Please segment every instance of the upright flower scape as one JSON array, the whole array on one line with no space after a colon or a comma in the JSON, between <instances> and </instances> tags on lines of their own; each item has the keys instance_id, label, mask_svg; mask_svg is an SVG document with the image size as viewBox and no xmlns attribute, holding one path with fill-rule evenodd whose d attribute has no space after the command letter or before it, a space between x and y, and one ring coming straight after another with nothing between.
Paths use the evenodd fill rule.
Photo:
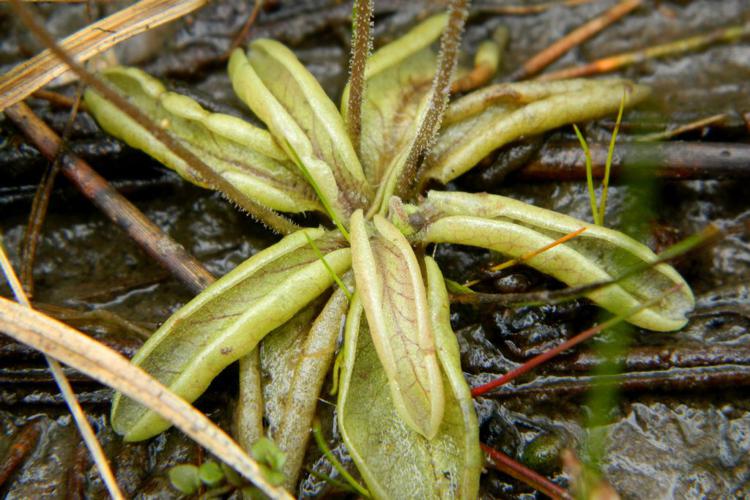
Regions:
<instances>
[{"instance_id":1,"label":"upright flower scape","mask_svg":"<svg viewBox=\"0 0 750 500\"><path fill-rule=\"evenodd\" d=\"M235 92L266 127L261 128L233 116L209 112L192 99L166 90L158 81L138 69L117 67L101 76L242 193L275 212L320 212L331 219L328 227L297 228L289 221L284 239L251 257L180 309L147 341L132 361L188 401L196 400L225 367L240 359L241 369L238 439L247 447L267 433L286 455L285 486L295 487L321 389L333 363L341 330L345 331L334 378L338 381L337 420L342 437L371 494L379 498L476 498L482 466L477 421L470 393L461 369L458 345L450 325L448 292L438 264L425 251L429 244L450 243L486 248L516 259L585 227L578 236L529 258L525 263L570 286L610 282L587 293L588 300L640 327L657 331L680 329L693 305L692 293L677 272L640 243L618 232L501 196L423 189L429 185L444 184L468 171L493 150L520 137L616 112L625 94L628 106L643 100L649 89L620 79L491 85L446 104L466 11L461 1L446 14L436 15L372 54L364 69L354 67L339 110L290 49L271 39L254 40L247 51L235 50L228 69ZM105 130L147 153L198 185L212 185L150 134L94 91L87 91L86 104ZM149 439L170 425L151 410L117 394L112 412L112 426L129 441ZM357 34L369 38L369 18L360 11ZM260 383L259 366L272 375L266 385ZM368 2L357 2L357 8L368 9Z\"/></svg>"}]
</instances>

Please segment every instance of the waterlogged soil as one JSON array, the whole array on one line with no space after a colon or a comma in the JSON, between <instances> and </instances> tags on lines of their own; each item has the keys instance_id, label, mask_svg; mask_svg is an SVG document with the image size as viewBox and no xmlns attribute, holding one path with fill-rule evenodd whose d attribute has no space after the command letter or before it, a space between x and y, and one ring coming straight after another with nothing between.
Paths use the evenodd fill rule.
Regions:
<instances>
[{"instance_id":1,"label":"waterlogged soil","mask_svg":"<svg viewBox=\"0 0 750 500\"><path fill-rule=\"evenodd\" d=\"M600 453L602 475L625 498L740 498L750 496L750 288L750 244L745 229L750 188L745 180L719 179L619 182L611 188L606 223L634 235L657 251L712 224L729 232L724 239L674 262L695 290L698 305L687 328L677 333L651 333L623 327L542 368L490 397L476 399L482 440L568 487L572 478L561 471L560 451L571 448L581 458ZM192 296L60 178L53 195L34 270L35 303L130 356L151 331ZM39 355L7 339L0 339L0 477L5 498L103 498L105 491ZM83 113L72 130L71 147L84 156L165 231L180 242L218 277L277 238L238 212L219 196L189 185L141 155L98 133L95 124ZM631 141L637 132L657 131L718 113L728 114L722 122L678 138L690 142L747 144L750 103L750 39L713 46L699 52L636 64L619 74L653 86L653 97L625 116L621 141ZM453 321L461 346L463 366L471 386L485 382L588 327L602 316L583 299L564 304L534 307L464 306L454 308ZM244 115L228 84L221 57L251 9L245 2L223 1L117 50L122 62L138 64L205 99L213 108ZM750 22L750 8L744 0L647 1L637 11L563 57L553 69L722 27ZM71 371L70 375L128 497L169 498L178 496L165 477L171 465L205 460L202 451L174 429L143 444L123 444L107 425L110 391ZM338 96L346 76L349 7L335 1L276 2L260 15L252 36L275 36L293 47L332 95ZM509 27L511 40L499 80L551 42L615 3L610 1L570 7L558 6L534 15L496 16L491 8L510 2L477 2L466 37L469 52L500 23ZM0 188L0 230L16 264L31 199L45 164L6 121L0 121L0 163L4 173ZM590 217L588 194L583 182L524 183L511 177L495 184L476 176L461 179L448 189L487 190L586 219ZM526 268L515 268L486 279L480 269L500 257L467 248L441 246L436 253L450 279L482 278L486 292L531 291L560 286ZM391 39L436 7L422 3L377 2L377 44ZM4 71L39 48L3 5L0 9L0 68ZM197 404L220 424L229 427L236 371L231 367ZM489 467L481 482L483 498L536 498L541 494ZM50 29L63 36L86 21L85 6L40 7ZM332 399L323 393L320 409L334 453L349 461L332 421ZM307 473L296 493L304 498L334 494L324 483ZM39 112L58 130L63 129L68 113L34 101ZM309 449L307 468L333 476L337 474L316 448ZM611 118L584 127L592 141L609 139ZM613 352L620 364L614 372L602 369L602 352ZM494 164L520 154L522 145L501 150ZM541 138L552 142L572 138L567 130Z\"/></svg>"}]
</instances>

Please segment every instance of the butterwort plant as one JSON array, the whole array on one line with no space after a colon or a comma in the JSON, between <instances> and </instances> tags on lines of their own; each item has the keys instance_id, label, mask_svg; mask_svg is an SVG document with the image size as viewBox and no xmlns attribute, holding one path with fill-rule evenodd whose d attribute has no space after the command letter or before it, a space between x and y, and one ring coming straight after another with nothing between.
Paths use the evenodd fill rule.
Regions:
<instances>
[{"instance_id":1,"label":"butterwort plant","mask_svg":"<svg viewBox=\"0 0 750 500\"><path fill-rule=\"evenodd\" d=\"M168 91L160 82L136 68L115 67L102 73L104 79L245 196L275 212L273 227L286 235L279 242L255 254L182 307L155 332L131 360L190 402L198 398L225 367L240 359L240 394L235 425L236 437L247 446L268 434L284 454L285 486L296 485L322 385L335 364L338 429L372 496L381 498L476 497L482 467L476 414L461 368L458 345L450 324L449 296L439 266L426 252L430 244L449 243L485 248L517 259L535 252L525 263L572 287L609 282L587 290L588 300L644 329L667 331L682 328L695 301L683 279L644 245L619 232L498 195L426 190L424 186L445 184L473 167L493 150L516 139L615 112L624 97L629 106L648 96L648 88L621 79L494 84L448 102L467 10L466 2L454 1L446 14L435 15L369 56L371 3L355 2L352 71L339 109L290 49L271 39L254 40L247 51L234 50L228 63L233 90L266 127L259 127L236 117L208 111L191 98ZM88 107L105 130L144 151L192 182L209 187L213 184L96 92L85 93ZM112 425L127 441L145 440L164 431L170 424L149 409L117 393L113 404ZM320 212L332 223L319 227L300 227L278 213ZM556 246L552 243L577 230L578 236ZM343 343L336 358L337 340L343 330Z\"/></svg>"}]
</instances>

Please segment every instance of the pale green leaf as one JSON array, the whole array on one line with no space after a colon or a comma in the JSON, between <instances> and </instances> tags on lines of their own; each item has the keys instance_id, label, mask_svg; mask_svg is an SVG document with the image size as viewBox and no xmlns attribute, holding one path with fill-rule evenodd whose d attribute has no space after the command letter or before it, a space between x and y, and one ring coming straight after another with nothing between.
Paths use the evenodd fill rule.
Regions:
<instances>
[{"instance_id":1,"label":"pale green leaf","mask_svg":"<svg viewBox=\"0 0 750 500\"><path fill-rule=\"evenodd\" d=\"M274 141L270 133L236 117L207 111L191 98L167 91L160 82L139 69L116 67L104 71L100 76L126 97L159 126L168 130L215 172L225 178L250 198L270 208L287 212L298 212L322 209L313 191L284 152ZM104 130L135 148L142 150L193 183L206 187L186 163L115 106L89 89L84 95L88 108Z\"/></svg>"},{"instance_id":2,"label":"pale green leaf","mask_svg":"<svg viewBox=\"0 0 750 500\"><path fill-rule=\"evenodd\" d=\"M552 276L570 286L579 286L619 279L616 283L599 288L585 295L593 302L615 314L624 314L648 302L663 296L656 304L629 317L628 321L638 326L657 331L679 330L687 321L687 315L695 305L692 292L681 276L669 265L661 263L628 276L633 269L645 267L657 260L657 256L646 246L620 232L578 220L562 214L497 195L431 191L422 206L425 221L428 213L429 220L416 237L424 242L462 244L491 249L513 258L517 258L546 246L563 236L585 227L585 231L563 244L555 246L524 261L528 265ZM674 293L665 293L675 287L682 287Z\"/></svg>"},{"instance_id":3,"label":"pale green leaf","mask_svg":"<svg viewBox=\"0 0 750 500\"><path fill-rule=\"evenodd\" d=\"M428 438L433 438L442 420L444 399L442 383L427 306L426 293L419 265L410 244L397 228L378 214L374 219L374 227L368 228L361 211L356 211L351 220L352 266L356 280L357 291L364 305L374 345L388 378L388 383L396 409L410 427Z\"/></svg>"},{"instance_id":4,"label":"pale green leaf","mask_svg":"<svg viewBox=\"0 0 750 500\"><path fill-rule=\"evenodd\" d=\"M446 183L469 170L495 149L520 138L544 132L567 124L595 119L616 112L619 108L623 94L627 94L626 105L631 106L643 100L650 92L649 88L626 80L566 80L554 82L525 82L493 85L468 95L450 105L439 137L426 160L427 177Z\"/></svg>"},{"instance_id":5,"label":"pale green leaf","mask_svg":"<svg viewBox=\"0 0 750 500\"><path fill-rule=\"evenodd\" d=\"M334 272L341 274L350 267L351 253L338 233L325 233L321 230L303 230L293 234L249 259L212 285L169 318L138 352L132 361L188 401L193 401L206 389L213 378L228 365L251 351L267 333L285 323L307 304L326 290L334 282L329 272L309 245L307 237L312 238ZM165 430L170 424L157 415L129 399L116 395L113 405L112 426L130 441L145 439Z\"/></svg>"},{"instance_id":6,"label":"pale green leaf","mask_svg":"<svg viewBox=\"0 0 750 500\"><path fill-rule=\"evenodd\" d=\"M254 41L247 56L240 49L233 51L229 64L229 72L235 92L268 127L283 147L293 149L287 152L291 158L298 157L301 161L338 217L346 220L355 209L367 206L370 196L370 189L365 179L360 163L348 137L343 121L336 108L315 79L290 50L278 42L266 38Z\"/></svg>"},{"instance_id":7,"label":"pale green leaf","mask_svg":"<svg viewBox=\"0 0 750 500\"><path fill-rule=\"evenodd\" d=\"M342 290L336 289L321 311L319 304L311 306L310 310L305 310L287 324L264 339L261 350L261 364L264 383L263 387L266 415L269 425L268 434L286 455L286 461L282 470L286 476L285 485L291 489L295 485L302 466L321 389L332 364L337 340L342 329L345 315L348 308L348 300Z\"/></svg>"},{"instance_id":8,"label":"pale green leaf","mask_svg":"<svg viewBox=\"0 0 750 500\"><path fill-rule=\"evenodd\" d=\"M439 292L430 291L430 304L438 297L441 303L435 312L431 312L431 318L441 323L435 326L437 346L443 369L443 382L446 388L444 417L435 436L431 439L427 439L407 425L394 405L386 374L375 350L366 322L362 320L362 306L357 293L350 309L345 335L344 360L338 404L338 423L347 448L373 496L380 499L408 498L477 499L479 479L482 467L477 422L471 397L460 368L457 343L447 323L447 307L445 289ZM431 286L436 272L428 269Z\"/></svg>"},{"instance_id":9,"label":"pale green leaf","mask_svg":"<svg viewBox=\"0 0 750 500\"><path fill-rule=\"evenodd\" d=\"M435 53L431 46L439 37L446 24L447 16L443 14L431 18L412 29L406 35L379 49L368 59L365 74L366 84L362 107L362 128L359 148L360 158L367 177L371 184L379 185L389 171L402 167L415 140L420 121L430 97L430 90L437 63ZM348 115L347 108L349 89L347 84L342 97L342 114L346 122Z\"/></svg>"},{"instance_id":10,"label":"pale green leaf","mask_svg":"<svg viewBox=\"0 0 750 500\"><path fill-rule=\"evenodd\" d=\"M424 259L427 278L428 302L441 368L448 387L456 403L451 402L448 396L446 404L453 404L454 408L446 409L446 430L452 421L454 428L450 431L456 439L463 439L458 444L462 454L458 463L461 468L459 474L460 480L457 487L457 498L473 499L477 497L479 486L479 479L483 465L483 459L479 444L479 427L470 389L464 377L460 362L460 350L455 334L452 330L450 320L450 305L444 278L436 262L428 256ZM451 420L451 412L456 410L456 406L460 411L461 419Z\"/></svg>"},{"instance_id":11,"label":"pale green leaf","mask_svg":"<svg viewBox=\"0 0 750 500\"><path fill-rule=\"evenodd\" d=\"M235 426L240 444L248 450L262 437L267 434L285 455L285 461L280 470L285 476L284 486L293 489L302 466L322 386L330 369L339 335L341 331L348 306L348 301L343 291L336 289L323 308L321 300L316 300L296 314L293 318L267 335L258 349L241 359L239 403L235 417ZM262 352L260 363L255 364L255 353ZM263 424L264 416L269 427L264 431Z\"/></svg>"},{"instance_id":12,"label":"pale green leaf","mask_svg":"<svg viewBox=\"0 0 750 500\"><path fill-rule=\"evenodd\" d=\"M257 347L239 360L239 383L238 398L233 417L233 437L244 450L250 450L253 444L264 435L263 419L264 415L264 406L260 366L260 346Z\"/></svg>"}]
</instances>

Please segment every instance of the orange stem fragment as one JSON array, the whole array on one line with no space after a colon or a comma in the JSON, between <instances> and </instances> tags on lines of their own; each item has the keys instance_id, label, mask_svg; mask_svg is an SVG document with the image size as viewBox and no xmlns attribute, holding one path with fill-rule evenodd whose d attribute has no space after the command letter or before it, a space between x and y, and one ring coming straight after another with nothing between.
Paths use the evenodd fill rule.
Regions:
<instances>
[{"instance_id":1,"label":"orange stem fragment","mask_svg":"<svg viewBox=\"0 0 750 500\"><path fill-rule=\"evenodd\" d=\"M511 80L521 80L532 76L541 71L574 47L579 45L629 13L642 4L642 0L623 0L600 16L590 20L537 54L530 59L518 70L512 75Z\"/></svg>"},{"instance_id":2,"label":"orange stem fragment","mask_svg":"<svg viewBox=\"0 0 750 500\"><path fill-rule=\"evenodd\" d=\"M505 269L514 265L521 264L538 255L570 240L576 237L585 231L588 228L584 226L544 246L526 253L517 258L511 259L499 264L490 267L489 271L496 272ZM469 287L478 283L481 280L472 280L463 285Z\"/></svg>"},{"instance_id":3,"label":"orange stem fragment","mask_svg":"<svg viewBox=\"0 0 750 500\"><path fill-rule=\"evenodd\" d=\"M626 66L652 59L701 49L715 43L726 42L733 42L745 36L750 35L750 23L716 30L709 33L686 38L640 50L622 53L597 60L590 63L540 75L539 80L555 80L580 77L610 72Z\"/></svg>"}]
</instances>

